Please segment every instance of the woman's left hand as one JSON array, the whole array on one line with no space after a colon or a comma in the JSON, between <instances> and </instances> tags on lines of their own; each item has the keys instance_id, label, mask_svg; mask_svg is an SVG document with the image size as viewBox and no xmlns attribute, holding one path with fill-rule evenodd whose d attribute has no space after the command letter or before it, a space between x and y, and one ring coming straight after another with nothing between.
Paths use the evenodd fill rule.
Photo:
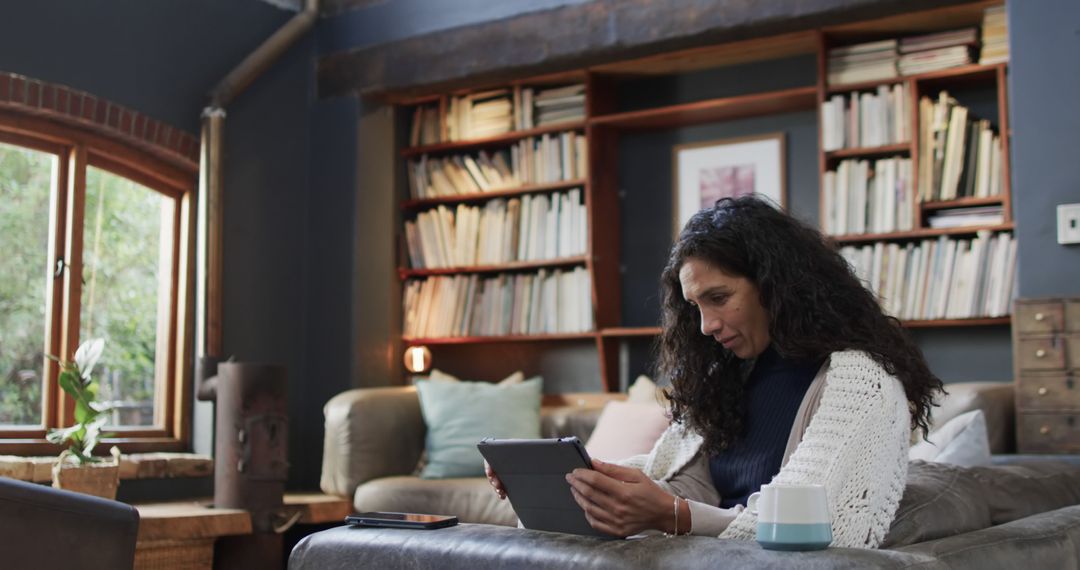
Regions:
<instances>
[{"instance_id":1,"label":"woman's left hand","mask_svg":"<svg viewBox=\"0 0 1080 570\"><path fill-rule=\"evenodd\" d=\"M639 533L647 529L666 529L673 521L673 495L663 490L640 470L616 465L592 459L593 469L576 469L566 477L576 502L582 507L589 523L594 529L615 536L624 537Z\"/></svg>"}]
</instances>

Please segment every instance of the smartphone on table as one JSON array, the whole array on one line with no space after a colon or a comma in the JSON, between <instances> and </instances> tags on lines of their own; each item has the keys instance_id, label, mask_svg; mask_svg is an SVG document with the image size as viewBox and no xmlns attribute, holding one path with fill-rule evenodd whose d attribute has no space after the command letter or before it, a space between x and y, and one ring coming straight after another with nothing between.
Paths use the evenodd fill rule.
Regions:
<instances>
[{"instance_id":1,"label":"smartphone on table","mask_svg":"<svg viewBox=\"0 0 1080 570\"><path fill-rule=\"evenodd\" d=\"M411 513L385 512L363 512L346 516L345 522L352 526L363 527L376 527L429 530L443 528L458 524L458 518L454 516Z\"/></svg>"}]
</instances>

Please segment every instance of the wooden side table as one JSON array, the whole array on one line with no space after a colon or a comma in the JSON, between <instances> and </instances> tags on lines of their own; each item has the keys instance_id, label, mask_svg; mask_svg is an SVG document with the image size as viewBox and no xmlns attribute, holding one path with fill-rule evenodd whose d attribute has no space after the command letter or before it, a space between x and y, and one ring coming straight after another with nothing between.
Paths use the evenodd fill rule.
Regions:
<instances>
[{"instance_id":1,"label":"wooden side table","mask_svg":"<svg viewBox=\"0 0 1080 570\"><path fill-rule=\"evenodd\" d=\"M253 532L250 514L246 510L214 508L211 500L197 500L134 505L140 514L140 524L137 542L134 569L140 570L190 569L209 570L213 567L214 542L220 537L249 535ZM349 499L315 493L285 494L284 501L286 509L301 513L297 524L317 524L343 521L352 508Z\"/></svg>"}]
</instances>

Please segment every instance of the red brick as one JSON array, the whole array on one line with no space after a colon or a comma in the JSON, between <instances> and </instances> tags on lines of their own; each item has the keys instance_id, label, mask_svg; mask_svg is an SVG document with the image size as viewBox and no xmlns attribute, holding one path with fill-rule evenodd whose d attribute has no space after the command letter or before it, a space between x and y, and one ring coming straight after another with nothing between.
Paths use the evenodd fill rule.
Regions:
<instances>
[{"instance_id":1,"label":"red brick","mask_svg":"<svg viewBox=\"0 0 1080 570\"><path fill-rule=\"evenodd\" d=\"M56 111L56 89L54 85L48 84L43 84L42 94L41 107L52 111Z\"/></svg>"},{"instance_id":2,"label":"red brick","mask_svg":"<svg viewBox=\"0 0 1080 570\"><path fill-rule=\"evenodd\" d=\"M147 119L147 125L144 134L143 139L151 143L155 142L156 140L157 131L160 129L160 124L158 121L151 119Z\"/></svg>"},{"instance_id":3,"label":"red brick","mask_svg":"<svg viewBox=\"0 0 1080 570\"><path fill-rule=\"evenodd\" d=\"M172 134L172 127L166 124L161 124L158 130L157 136L153 142L159 146L168 148L168 142Z\"/></svg>"},{"instance_id":4,"label":"red brick","mask_svg":"<svg viewBox=\"0 0 1080 570\"><path fill-rule=\"evenodd\" d=\"M65 87L61 86L57 86L55 91L56 93L56 103L55 107L60 113L67 114L73 114L71 107L71 92Z\"/></svg>"},{"instance_id":5,"label":"red brick","mask_svg":"<svg viewBox=\"0 0 1080 570\"><path fill-rule=\"evenodd\" d=\"M95 98L95 107L93 113L93 122L102 125L106 124L107 118L107 111L109 105L107 101L101 100Z\"/></svg>"},{"instance_id":6,"label":"red brick","mask_svg":"<svg viewBox=\"0 0 1080 570\"><path fill-rule=\"evenodd\" d=\"M15 103L25 103L26 99L25 95L26 85L24 78L18 76L12 77L11 92L11 96L10 100Z\"/></svg>"},{"instance_id":7,"label":"red brick","mask_svg":"<svg viewBox=\"0 0 1080 570\"><path fill-rule=\"evenodd\" d=\"M94 122L94 115L97 105L97 101L95 97L86 93L81 93L81 115L83 119L90 122Z\"/></svg>"},{"instance_id":8,"label":"red brick","mask_svg":"<svg viewBox=\"0 0 1080 570\"><path fill-rule=\"evenodd\" d=\"M107 122L105 124L111 128L119 130L120 126L120 115L122 108L111 103L108 106Z\"/></svg>"},{"instance_id":9,"label":"red brick","mask_svg":"<svg viewBox=\"0 0 1080 570\"><path fill-rule=\"evenodd\" d=\"M41 91L42 85L40 82L33 80L27 80L27 92L26 105L33 107L39 107L41 104Z\"/></svg>"},{"instance_id":10,"label":"red brick","mask_svg":"<svg viewBox=\"0 0 1080 570\"><path fill-rule=\"evenodd\" d=\"M127 134L131 134L133 122L133 113L127 109L122 109L120 112L119 127L122 133Z\"/></svg>"},{"instance_id":11,"label":"red brick","mask_svg":"<svg viewBox=\"0 0 1080 570\"><path fill-rule=\"evenodd\" d=\"M5 73L0 73L0 101L5 102L11 100L11 93L10 95L12 79L10 75Z\"/></svg>"},{"instance_id":12,"label":"red brick","mask_svg":"<svg viewBox=\"0 0 1080 570\"><path fill-rule=\"evenodd\" d=\"M185 143L182 150L183 155L196 161L198 157L199 140L192 136L185 137Z\"/></svg>"},{"instance_id":13,"label":"red brick","mask_svg":"<svg viewBox=\"0 0 1080 570\"><path fill-rule=\"evenodd\" d=\"M145 137L145 132L147 125L147 120L146 116L140 113L134 113L133 129L132 134L137 138L141 139Z\"/></svg>"}]
</instances>

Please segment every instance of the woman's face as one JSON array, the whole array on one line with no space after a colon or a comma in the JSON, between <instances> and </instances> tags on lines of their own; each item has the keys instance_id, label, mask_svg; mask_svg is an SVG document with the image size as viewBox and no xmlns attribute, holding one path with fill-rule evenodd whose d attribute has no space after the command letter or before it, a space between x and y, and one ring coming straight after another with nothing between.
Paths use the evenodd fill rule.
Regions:
<instances>
[{"instance_id":1,"label":"woman's face","mask_svg":"<svg viewBox=\"0 0 1080 570\"><path fill-rule=\"evenodd\" d=\"M763 352L770 343L768 314L761 304L757 287L748 279L728 274L706 261L696 258L688 258L680 269L679 275L683 297L700 312L702 334L711 336L741 359L754 358Z\"/></svg>"}]
</instances>

